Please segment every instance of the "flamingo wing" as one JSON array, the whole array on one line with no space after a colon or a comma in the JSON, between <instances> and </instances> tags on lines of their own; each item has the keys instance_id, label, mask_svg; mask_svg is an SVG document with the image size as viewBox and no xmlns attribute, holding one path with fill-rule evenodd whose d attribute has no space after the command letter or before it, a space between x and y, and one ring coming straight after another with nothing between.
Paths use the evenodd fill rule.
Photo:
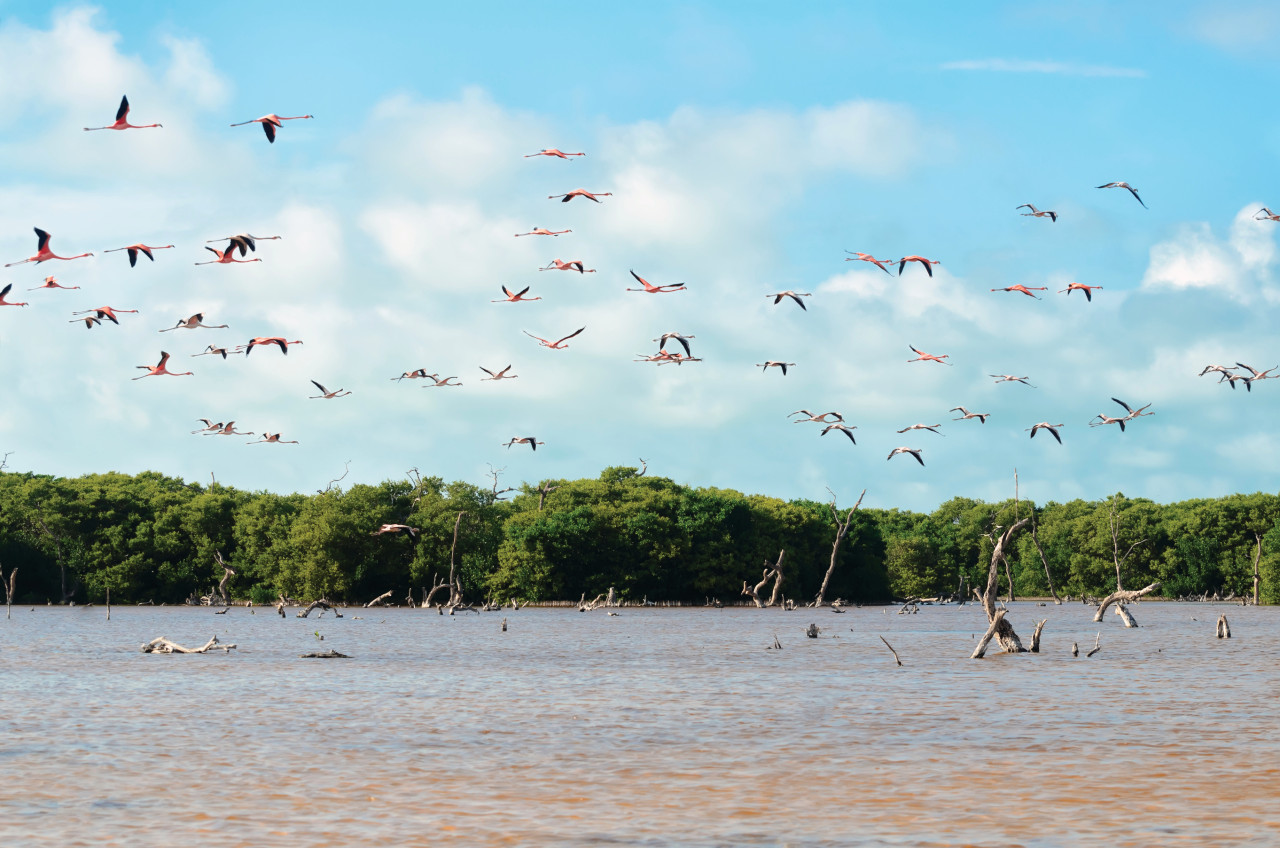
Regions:
<instances>
[{"instance_id":1,"label":"flamingo wing","mask_svg":"<svg viewBox=\"0 0 1280 848\"><path fill-rule=\"evenodd\" d=\"M5 285L3 289L0 289L0 299L3 299L8 294L12 287L12 283Z\"/></svg>"},{"instance_id":2,"label":"flamingo wing","mask_svg":"<svg viewBox=\"0 0 1280 848\"><path fill-rule=\"evenodd\" d=\"M323 394L329 394L325 387L316 381L312 380L311 381L317 388Z\"/></svg>"},{"instance_id":3,"label":"flamingo wing","mask_svg":"<svg viewBox=\"0 0 1280 848\"><path fill-rule=\"evenodd\" d=\"M130 106L127 99L127 96L122 96L122 99L116 114L116 121L119 122L125 120L130 110Z\"/></svg>"},{"instance_id":4,"label":"flamingo wing","mask_svg":"<svg viewBox=\"0 0 1280 848\"><path fill-rule=\"evenodd\" d=\"M41 252L45 251L48 247L51 237L49 233L39 228L33 228L38 238L38 251Z\"/></svg>"},{"instance_id":5,"label":"flamingo wing","mask_svg":"<svg viewBox=\"0 0 1280 848\"><path fill-rule=\"evenodd\" d=\"M800 298L800 297L793 293L789 295L803 310L807 311L807 308L804 303Z\"/></svg>"},{"instance_id":6,"label":"flamingo wing","mask_svg":"<svg viewBox=\"0 0 1280 848\"><path fill-rule=\"evenodd\" d=\"M557 345L562 343L578 335L585 330L585 325L584 327L556 341Z\"/></svg>"},{"instance_id":7,"label":"flamingo wing","mask_svg":"<svg viewBox=\"0 0 1280 848\"><path fill-rule=\"evenodd\" d=\"M1058 432L1054 427L1046 427L1045 429L1049 431L1052 434L1059 444L1062 444L1062 441Z\"/></svg>"},{"instance_id":8,"label":"flamingo wing","mask_svg":"<svg viewBox=\"0 0 1280 848\"><path fill-rule=\"evenodd\" d=\"M269 143L273 144L275 140L275 124L269 120L260 120Z\"/></svg>"},{"instance_id":9,"label":"flamingo wing","mask_svg":"<svg viewBox=\"0 0 1280 848\"><path fill-rule=\"evenodd\" d=\"M1133 411L1129 405L1123 401L1117 398L1112 397L1111 399L1115 402L1122 406L1130 415Z\"/></svg>"}]
</instances>

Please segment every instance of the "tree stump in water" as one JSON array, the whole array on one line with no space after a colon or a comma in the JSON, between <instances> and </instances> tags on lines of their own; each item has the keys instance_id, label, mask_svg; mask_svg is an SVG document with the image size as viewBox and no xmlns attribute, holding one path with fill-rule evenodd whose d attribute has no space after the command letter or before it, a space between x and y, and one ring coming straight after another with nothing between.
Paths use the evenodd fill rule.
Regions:
<instances>
[{"instance_id":1,"label":"tree stump in water","mask_svg":"<svg viewBox=\"0 0 1280 848\"><path fill-rule=\"evenodd\" d=\"M1123 621L1126 628L1134 628L1138 626L1134 618L1123 603L1116 603L1116 613Z\"/></svg>"},{"instance_id":2,"label":"tree stump in water","mask_svg":"<svg viewBox=\"0 0 1280 848\"><path fill-rule=\"evenodd\" d=\"M1100 604L1093 619L1094 622L1101 622L1106 609L1113 603L1129 603L1161 587L1161 582L1155 582L1140 590L1119 590L1108 595Z\"/></svg>"},{"instance_id":3,"label":"tree stump in water","mask_svg":"<svg viewBox=\"0 0 1280 848\"><path fill-rule=\"evenodd\" d=\"M300 655L300 658L350 658L349 656L333 650L326 650L328 651L312 652Z\"/></svg>"},{"instance_id":4,"label":"tree stump in water","mask_svg":"<svg viewBox=\"0 0 1280 848\"><path fill-rule=\"evenodd\" d=\"M1216 635L1218 639L1227 638L1231 638L1231 632L1225 614L1221 614L1217 620L1216 629Z\"/></svg>"},{"instance_id":5,"label":"tree stump in water","mask_svg":"<svg viewBox=\"0 0 1280 848\"><path fill-rule=\"evenodd\" d=\"M297 613L296 617L301 618L307 618L310 612L318 607L323 610L332 611L337 618L342 618L341 613L327 600L322 598L314 601L303 610Z\"/></svg>"},{"instance_id":6,"label":"tree stump in water","mask_svg":"<svg viewBox=\"0 0 1280 848\"><path fill-rule=\"evenodd\" d=\"M212 650L222 650L226 652L236 648L236 644L223 644L219 643L215 634L205 645L198 648L187 648L171 641L164 637L158 637L141 646L141 652L146 653L153 653L170 654L174 653L185 654L202 654Z\"/></svg>"}]
</instances>

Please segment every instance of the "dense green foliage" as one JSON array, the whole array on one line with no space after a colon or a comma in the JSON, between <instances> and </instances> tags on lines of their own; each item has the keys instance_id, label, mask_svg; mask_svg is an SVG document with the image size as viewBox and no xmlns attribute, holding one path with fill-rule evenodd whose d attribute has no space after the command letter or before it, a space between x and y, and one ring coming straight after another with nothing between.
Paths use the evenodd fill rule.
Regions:
<instances>
[{"instance_id":1,"label":"dense green foliage","mask_svg":"<svg viewBox=\"0 0 1280 848\"><path fill-rule=\"evenodd\" d=\"M99 601L108 589L116 601L178 602L208 591L224 574L213 558L218 551L238 572L229 585L234 596L266 603L281 592L302 599L364 600L393 589L399 599L448 572L455 519L462 512L456 564L467 598L570 599L616 589L623 598L701 601L709 597L737 601L744 580L759 581L763 563L786 549L784 594L803 602L814 597L829 563L835 534L831 505L686 486L615 466L594 480L552 481L504 500L485 489L432 477L356 486L309 496L245 492L219 485L203 487L153 473L88 475L75 480L0 472L0 568L19 567L18 602ZM1251 592L1257 533L1262 535L1262 600L1280 602L1280 496L1256 494L1164 505L1117 495L1114 501L1034 504L953 498L928 514L864 508L855 514L826 597L870 601L944 593L984 579L992 529L1036 510L1039 543L1059 594L1104 594L1115 587L1114 542L1122 555L1137 542L1120 575L1127 589L1162 580L1165 595ZM1043 563L1029 533L1019 537L1010 565L1016 595L1048 595ZM405 523L422 529L419 538L371 534L383 523Z\"/></svg>"}]
</instances>

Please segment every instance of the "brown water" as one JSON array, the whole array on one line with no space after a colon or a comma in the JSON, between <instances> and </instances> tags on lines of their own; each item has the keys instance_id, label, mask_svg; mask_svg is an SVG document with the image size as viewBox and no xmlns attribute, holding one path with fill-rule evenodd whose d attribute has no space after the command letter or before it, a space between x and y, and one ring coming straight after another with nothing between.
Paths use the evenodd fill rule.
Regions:
<instances>
[{"instance_id":1,"label":"brown water","mask_svg":"<svg viewBox=\"0 0 1280 848\"><path fill-rule=\"evenodd\" d=\"M534 609L451 617L411 610L347 610L344 618L281 619L269 610L158 608L94 608L21 608L0 625L0 845L532 845L1075 845L1102 840L1118 846L1280 844L1280 609L1148 603L1134 607L1141 629L1091 623L1092 608L1018 603L1008 616L1026 641L1037 618L1048 618L1043 654L967 659L986 622L979 607L927 607L908 617L886 610L621 609L620 614ZM241 647L229 655L144 656L137 646L160 635L197 647L213 633ZM350 660L303 660L297 654L328 647L353 655ZM1214 639L1217 613L1227 613L1235 639ZM899 669L877 634L890 640L905 662ZM803 637L810 620L824 628L818 640ZM1083 657L1101 630L1102 652ZM784 650L766 650L776 632Z\"/></svg>"}]
</instances>

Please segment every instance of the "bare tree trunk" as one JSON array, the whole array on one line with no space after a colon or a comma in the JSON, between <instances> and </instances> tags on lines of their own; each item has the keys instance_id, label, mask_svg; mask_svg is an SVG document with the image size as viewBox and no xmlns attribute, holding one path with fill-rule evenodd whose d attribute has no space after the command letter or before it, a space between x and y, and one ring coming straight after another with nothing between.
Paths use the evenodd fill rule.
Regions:
<instances>
[{"instance_id":1,"label":"bare tree trunk","mask_svg":"<svg viewBox=\"0 0 1280 848\"><path fill-rule=\"evenodd\" d=\"M365 608L369 608L377 606L382 606L392 596L392 591L387 591L364 605ZM412 604L411 595L410 597L410 601Z\"/></svg>"},{"instance_id":2,"label":"bare tree trunk","mask_svg":"<svg viewBox=\"0 0 1280 848\"><path fill-rule=\"evenodd\" d=\"M198 648L187 648L162 637L158 637L141 646L141 651L145 653L180 654L192 654L205 653L213 649L223 650L225 653L237 647L235 644L225 644L219 643L215 634L205 645Z\"/></svg>"},{"instance_id":3,"label":"bare tree trunk","mask_svg":"<svg viewBox=\"0 0 1280 848\"><path fill-rule=\"evenodd\" d=\"M1227 638L1231 638L1231 632L1225 614L1221 614L1216 624L1216 635L1218 639Z\"/></svg>"},{"instance_id":4,"label":"bare tree trunk","mask_svg":"<svg viewBox=\"0 0 1280 848\"><path fill-rule=\"evenodd\" d=\"M1037 526L1033 516L1031 527L1031 533L1034 544L1042 561L1049 590L1056 605L1060 605L1062 602L1057 595L1050 576L1049 564L1041 546L1038 540L1037 531Z\"/></svg>"},{"instance_id":5,"label":"bare tree trunk","mask_svg":"<svg viewBox=\"0 0 1280 848\"><path fill-rule=\"evenodd\" d=\"M1031 642L1030 652L1035 653L1039 653L1041 634L1043 629L1047 621L1047 619L1037 622Z\"/></svg>"},{"instance_id":6,"label":"bare tree trunk","mask_svg":"<svg viewBox=\"0 0 1280 848\"><path fill-rule=\"evenodd\" d=\"M1260 570L1259 569L1262 550L1262 535L1259 531L1254 531L1257 544L1257 548L1254 559L1253 578L1253 603L1256 607L1259 602Z\"/></svg>"},{"instance_id":7,"label":"bare tree trunk","mask_svg":"<svg viewBox=\"0 0 1280 848\"><path fill-rule=\"evenodd\" d=\"M1102 601L1093 619L1094 622L1101 622L1106 609L1113 603L1129 603L1161 587L1160 582L1155 582L1140 590L1129 590L1113 592Z\"/></svg>"},{"instance_id":8,"label":"bare tree trunk","mask_svg":"<svg viewBox=\"0 0 1280 848\"><path fill-rule=\"evenodd\" d=\"M1143 539L1132 544L1122 557L1119 553L1119 516L1117 510L1118 493L1113 496L1109 512L1109 523L1113 544L1113 558L1116 574L1116 593L1122 592L1121 569L1123 563L1139 545L1143 544L1147 540ZM1100 621L1100 618L1095 618L1095 621Z\"/></svg>"},{"instance_id":9,"label":"bare tree trunk","mask_svg":"<svg viewBox=\"0 0 1280 848\"><path fill-rule=\"evenodd\" d=\"M832 575L836 566L840 546L848 531L854 512L859 508L865 494L864 488L856 504L847 511L843 521L841 521L835 507L835 500L834 496L829 506L836 529L836 537L833 543L833 548L829 566L813 604L815 608L823 605L825 595Z\"/></svg>"},{"instance_id":10,"label":"bare tree trunk","mask_svg":"<svg viewBox=\"0 0 1280 848\"><path fill-rule=\"evenodd\" d=\"M995 604L998 590L999 566L1005 555L1005 551L1018 531L1031 522L1032 518L1028 517L1017 521L1005 531L995 543L990 562L986 588L981 597L982 604L989 621L989 628L971 658L982 657L991 638L996 637L1005 651L1011 653L1020 653L1026 651L1012 626L1005 618L1005 610L997 610Z\"/></svg>"},{"instance_id":11,"label":"bare tree trunk","mask_svg":"<svg viewBox=\"0 0 1280 848\"><path fill-rule=\"evenodd\" d=\"M312 610L318 607L324 610L332 611L337 618L342 618L341 613L327 600L322 598L314 601L303 610L297 613L296 617L301 618L307 618Z\"/></svg>"},{"instance_id":12,"label":"bare tree trunk","mask_svg":"<svg viewBox=\"0 0 1280 848\"><path fill-rule=\"evenodd\" d=\"M110 615L111 611L110 607L109 586L106 589L106 620L110 622Z\"/></svg>"},{"instance_id":13,"label":"bare tree trunk","mask_svg":"<svg viewBox=\"0 0 1280 848\"><path fill-rule=\"evenodd\" d=\"M6 594L6 619L11 619L11 605L16 589L16 575L19 569L15 568L11 571L7 582L3 581L3 574L0 572L0 582L3 582Z\"/></svg>"},{"instance_id":14,"label":"bare tree trunk","mask_svg":"<svg viewBox=\"0 0 1280 848\"><path fill-rule=\"evenodd\" d=\"M767 560L765 562L761 581L751 588L746 580L743 586L742 594L751 597L757 608L771 607L777 604L780 592L782 577L781 565L785 550L779 552L776 564L771 568ZM767 603L762 600L760 594L771 579L773 582L773 588L770 598Z\"/></svg>"},{"instance_id":15,"label":"bare tree trunk","mask_svg":"<svg viewBox=\"0 0 1280 848\"><path fill-rule=\"evenodd\" d=\"M229 594L227 589L227 585L231 577L236 576L236 571L224 562L223 558L220 552L215 552L215 562L224 569L224 575L218 585L218 592L222 599L224 608L230 606Z\"/></svg>"},{"instance_id":16,"label":"bare tree trunk","mask_svg":"<svg viewBox=\"0 0 1280 848\"><path fill-rule=\"evenodd\" d=\"M461 510L456 518L450 557L450 575L449 579L450 589L450 599L448 604L451 609L462 605L463 598L461 590L456 577L456 551L459 533L460 523L466 512Z\"/></svg>"},{"instance_id":17,"label":"bare tree trunk","mask_svg":"<svg viewBox=\"0 0 1280 848\"><path fill-rule=\"evenodd\" d=\"M1122 602L1115 605L1117 615L1120 616L1126 628L1135 628L1138 626L1134 618Z\"/></svg>"}]
</instances>

